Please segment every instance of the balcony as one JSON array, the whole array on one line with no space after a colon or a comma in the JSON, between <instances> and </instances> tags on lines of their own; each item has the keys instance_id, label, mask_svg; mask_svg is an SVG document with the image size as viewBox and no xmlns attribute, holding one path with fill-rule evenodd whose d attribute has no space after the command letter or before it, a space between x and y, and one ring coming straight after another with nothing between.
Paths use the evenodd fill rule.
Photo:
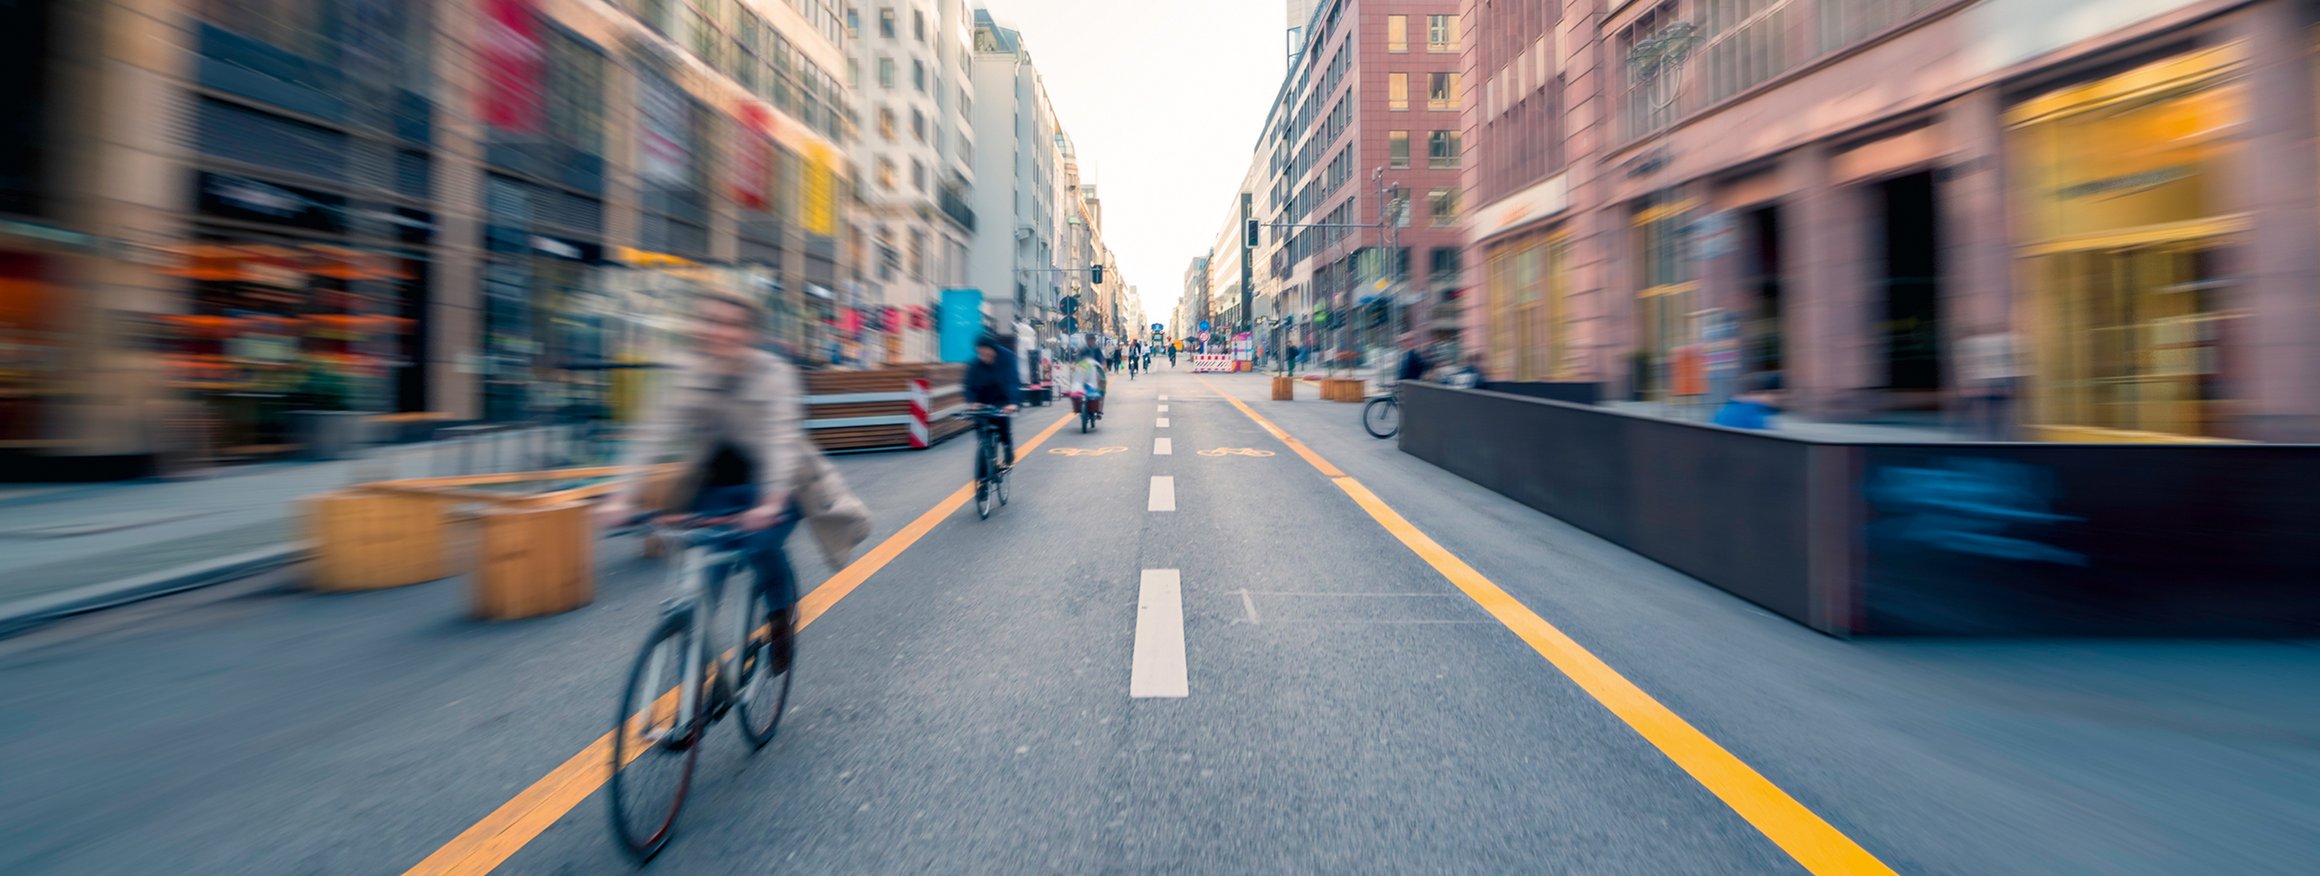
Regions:
<instances>
[{"instance_id":1,"label":"balcony","mask_svg":"<svg viewBox=\"0 0 2320 876\"><path fill-rule=\"evenodd\" d=\"M938 191L938 207L942 214L958 225L965 231L972 233L976 230L976 219L974 211L968 206L962 193L956 188L945 186Z\"/></svg>"}]
</instances>

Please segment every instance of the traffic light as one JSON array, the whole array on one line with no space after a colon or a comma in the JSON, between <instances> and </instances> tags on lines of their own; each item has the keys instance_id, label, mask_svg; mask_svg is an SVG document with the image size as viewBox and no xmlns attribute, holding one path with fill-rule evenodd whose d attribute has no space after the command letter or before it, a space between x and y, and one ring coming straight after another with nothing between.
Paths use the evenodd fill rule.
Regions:
<instances>
[{"instance_id":1,"label":"traffic light","mask_svg":"<svg viewBox=\"0 0 2320 876\"><path fill-rule=\"evenodd\" d=\"M1104 272L1104 266L1100 264L1092 265L1091 283L1099 285L1103 282Z\"/></svg>"},{"instance_id":2,"label":"traffic light","mask_svg":"<svg viewBox=\"0 0 2320 876\"><path fill-rule=\"evenodd\" d=\"M1259 247L1259 222L1255 219L1248 219L1245 225L1245 248L1253 248Z\"/></svg>"}]
</instances>

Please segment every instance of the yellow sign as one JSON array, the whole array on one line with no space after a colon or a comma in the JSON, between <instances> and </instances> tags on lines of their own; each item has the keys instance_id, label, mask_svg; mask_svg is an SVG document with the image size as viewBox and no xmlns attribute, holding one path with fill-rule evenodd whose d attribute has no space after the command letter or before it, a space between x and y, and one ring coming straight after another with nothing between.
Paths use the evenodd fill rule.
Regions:
<instances>
[{"instance_id":1,"label":"yellow sign","mask_svg":"<svg viewBox=\"0 0 2320 876\"><path fill-rule=\"evenodd\" d=\"M1047 451L1051 454L1075 457L1090 456L1100 456L1124 452L1128 449L1119 445L1101 448L1055 448Z\"/></svg>"},{"instance_id":2,"label":"yellow sign","mask_svg":"<svg viewBox=\"0 0 2320 876\"><path fill-rule=\"evenodd\" d=\"M806 172L802 195L803 225L809 233L825 237L837 237L837 210L838 188L835 178L836 156L833 149L816 142L808 148L806 156Z\"/></svg>"},{"instance_id":3,"label":"yellow sign","mask_svg":"<svg viewBox=\"0 0 2320 876\"><path fill-rule=\"evenodd\" d=\"M1250 448L1215 448L1217 449L1198 451L1198 455L1205 457L1219 458L1233 455L1257 458L1273 457L1275 452Z\"/></svg>"}]
</instances>

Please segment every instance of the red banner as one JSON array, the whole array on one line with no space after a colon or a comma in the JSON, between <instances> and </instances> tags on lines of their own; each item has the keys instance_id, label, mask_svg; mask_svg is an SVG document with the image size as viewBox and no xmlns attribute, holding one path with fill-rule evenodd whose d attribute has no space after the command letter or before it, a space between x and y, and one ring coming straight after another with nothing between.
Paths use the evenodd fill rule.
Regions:
<instances>
[{"instance_id":1,"label":"red banner","mask_svg":"<svg viewBox=\"0 0 2320 876\"><path fill-rule=\"evenodd\" d=\"M542 125L546 60L545 45L533 0L484 0L485 22L478 52L483 75L479 113L484 124L505 131L535 134Z\"/></svg>"},{"instance_id":2,"label":"red banner","mask_svg":"<svg viewBox=\"0 0 2320 876\"><path fill-rule=\"evenodd\" d=\"M736 146L732 195L736 202L748 209L765 210L771 202L773 161L771 135L772 116L764 104L752 101L740 104L737 115L741 130L735 140Z\"/></svg>"}]
</instances>

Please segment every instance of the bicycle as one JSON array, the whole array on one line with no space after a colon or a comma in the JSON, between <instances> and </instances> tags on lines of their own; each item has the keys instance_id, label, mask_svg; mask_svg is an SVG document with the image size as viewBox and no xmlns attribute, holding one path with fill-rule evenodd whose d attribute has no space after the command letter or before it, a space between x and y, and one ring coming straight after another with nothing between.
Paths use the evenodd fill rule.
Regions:
<instances>
[{"instance_id":1,"label":"bicycle","mask_svg":"<svg viewBox=\"0 0 2320 876\"><path fill-rule=\"evenodd\" d=\"M978 517L988 519L992 510L994 496L999 507L1008 503L1007 479L1012 467L1000 463L998 422L1008 416L1001 408L979 405L968 409L964 416L974 421L979 441L975 472L975 500Z\"/></svg>"},{"instance_id":2,"label":"bicycle","mask_svg":"<svg viewBox=\"0 0 2320 876\"><path fill-rule=\"evenodd\" d=\"M1385 394L1370 399L1365 405L1362 417L1365 428L1373 437L1380 439L1392 438L1398 434L1401 415L1398 398L1398 387L1391 389Z\"/></svg>"},{"instance_id":3,"label":"bicycle","mask_svg":"<svg viewBox=\"0 0 2320 876\"><path fill-rule=\"evenodd\" d=\"M758 533L729 526L729 519L647 517L630 522L631 531L641 525L662 543L681 547L668 572L680 591L663 605L661 616L632 667L613 729L612 770L607 793L614 829L626 850L641 864L664 848L687 793L705 730L732 709L740 711L740 732L756 751L773 739L789 693L794 649L794 635L773 636L775 625L789 620L772 606L767 584L753 575L736 616L738 645L717 656L712 632L728 574L749 568L742 545ZM675 771L673 781L655 784L647 774L655 766Z\"/></svg>"},{"instance_id":4,"label":"bicycle","mask_svg":"<svg viewBox=\"0 0 2320 876\"><path fill-rule=\"evenodd\" d=\"M1092 431L1100 417L1100 402L1103 394L1101 390L1091 387L1084 387L1081 393L1074 396L1074 405L1079 415L1081 432L1084 434Z\"/></svg>"}]
</instances>

